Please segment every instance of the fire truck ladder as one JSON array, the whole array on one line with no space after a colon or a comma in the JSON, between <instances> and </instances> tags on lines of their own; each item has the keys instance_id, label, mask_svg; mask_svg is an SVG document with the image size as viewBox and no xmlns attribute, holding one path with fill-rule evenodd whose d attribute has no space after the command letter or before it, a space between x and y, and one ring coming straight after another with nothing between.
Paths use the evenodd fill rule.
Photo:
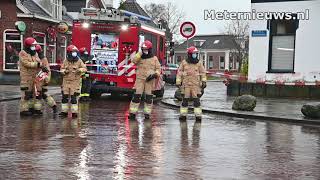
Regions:
<instances>
[{"instance_id":1,"label":"fire truck ladder","mask_svg":"<svg viewBox=\"0 0 320 180\"><path fill-rule=\"evenodd\" d=\"M110 9L105 9L87 8L82 8L80 13L79 15L79 19L82 20L88 20L105 21L109 21L124 22L125 18L125 17L121 11L117 9L112 8Z\"/></svg>"}]
</instances>

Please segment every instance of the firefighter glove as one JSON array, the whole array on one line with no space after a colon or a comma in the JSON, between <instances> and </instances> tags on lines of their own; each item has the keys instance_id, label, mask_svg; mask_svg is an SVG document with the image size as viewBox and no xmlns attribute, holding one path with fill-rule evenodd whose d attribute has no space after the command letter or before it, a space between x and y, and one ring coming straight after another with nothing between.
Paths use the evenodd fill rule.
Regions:
<instances>
[{"instance_id":1,"label":"firefighter glove","mask_svg":"<svg viewBox=\"0 0 320 180\"><path fill-rule=\"evenodd\" d=\"M42 67L42 71L48 73L49 73L49 71L47 67Z\"/></svg>"},{"instance_id":2,"label":"firefighter glove","mask_svg":"<svg viewBox=\"0 0 320 180\"><path fill-rule=\"evenodd\" d=\"M45 56L44 55L43 51L39 52L38 53L38 57L41 59L39 60L43 60Z\"/></svg>"},{"instance_id":3,"label":"firefighter glove","mask_svg":"<svg viewBox=\"0 0 320 180\"><path fill-rule=\"evenodd\" d=\"M178 82L176 82L176 86L177 88L181 88L182 84Z\"/></svg>"},{"instance_id":4,"label":"firefighter glove","mask_svg":"<svg viewBox=\"0 0 320 180\"><path fill-rule=\"evenodd\" d=\"M65 75L69 73L69 70L62 70L61 73L63 75Z\"/></svg>"},{"instance_id":5,"label":"firefighter glove","mask_svg":"<svg viewBox=\"0 0 320 180\"><path fill-rule=\"evenodd\" d=\"M84 72L80 69L77 69L76 72L77 73L81 74L82 73Z\"/></svg>"},{"instance_id":6,"label":"firefighter glove","mask_svg":"<svg viewBox=\"0 0 320 180\"><path fill-rule=\"evenodd\" d=\"M157 74L152 74L150 75L146 78L146 81L148 82L158 77Z\"/></svg>"},{"instance_id":7,"label":"firefighter glove","mask_svg":"<svg viewBox=\"0 0 320 180\"><path fill-rule=\"evenodd\" d=\"M42 67L43 65L43 63L42 62L38 62L38 68Z\"/></svg>"},{"instance_id":8,"label":"firefighter glove","mask_svg":"<svg viewBox=\"0 0 320 180\"><path fill-rule=\"evenodd\" d=\"M208 86L207 85L205 81L202 81L202 85L201 88L204 89Z\"/></svg>"}]
</instances>

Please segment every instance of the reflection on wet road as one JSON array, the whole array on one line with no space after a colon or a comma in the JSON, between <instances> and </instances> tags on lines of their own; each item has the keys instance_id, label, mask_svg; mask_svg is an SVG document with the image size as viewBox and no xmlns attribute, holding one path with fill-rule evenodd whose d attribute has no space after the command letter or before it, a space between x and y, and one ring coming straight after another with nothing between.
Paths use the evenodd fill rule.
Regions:
<instances>
[{"instance_id":1,"label":"reflection on wet road","mask_svg":"<svg viewBox=\"0 0 320 180\"><path fill-rule=\"evenodd\" d=\"M152 120L146 121L140 115L138 121L129 121L127 117L129 101L113 101L109 99L99 101L81 105L81 114L79 119L71 121L47 114L40 118L20 118L17 112L18 101L13 101L0 104L0 179L320 179L320 128L267 122L263 122L219 116L211 116L205 115L202 123L195 123L193 118L184 123L180 123L178 119L178 112L155 104Z\"/></svg>"}]
</instances>

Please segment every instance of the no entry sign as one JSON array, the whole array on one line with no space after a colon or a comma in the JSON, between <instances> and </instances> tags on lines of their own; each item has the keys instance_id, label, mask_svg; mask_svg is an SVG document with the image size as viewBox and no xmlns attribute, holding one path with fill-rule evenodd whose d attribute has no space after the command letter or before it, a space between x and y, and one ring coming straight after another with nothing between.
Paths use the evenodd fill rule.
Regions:
<instances>
[{"instance_id":1,"label":"no entry sign","mask_svg":"<svg viewBox=\"0 0 320 180\"><path fill-rule=\"evenodd\" d=\"M196 28L194 24L191 22L184 22L180 27L180 32L182 36L188 39L193 36L194 36L195 32L196 32Z\"/></svg>"}]
</instances>

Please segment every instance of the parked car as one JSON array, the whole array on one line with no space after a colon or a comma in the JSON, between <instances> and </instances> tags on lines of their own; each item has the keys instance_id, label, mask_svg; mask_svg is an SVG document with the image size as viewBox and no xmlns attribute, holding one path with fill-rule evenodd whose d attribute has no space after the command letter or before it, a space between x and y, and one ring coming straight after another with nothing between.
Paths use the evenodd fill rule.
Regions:
<instances>
[{"instance_id":1,"label":"parked car","mask_svg":"<svg viewBox=\"0 0 320 180\"><path fill-rule=\"evenodd\" d=\"M177 73L179 66L178 64L167 64L164 68L164 81L169 84L175 84L176 78Z\"/></svg>"}]
</instances>

